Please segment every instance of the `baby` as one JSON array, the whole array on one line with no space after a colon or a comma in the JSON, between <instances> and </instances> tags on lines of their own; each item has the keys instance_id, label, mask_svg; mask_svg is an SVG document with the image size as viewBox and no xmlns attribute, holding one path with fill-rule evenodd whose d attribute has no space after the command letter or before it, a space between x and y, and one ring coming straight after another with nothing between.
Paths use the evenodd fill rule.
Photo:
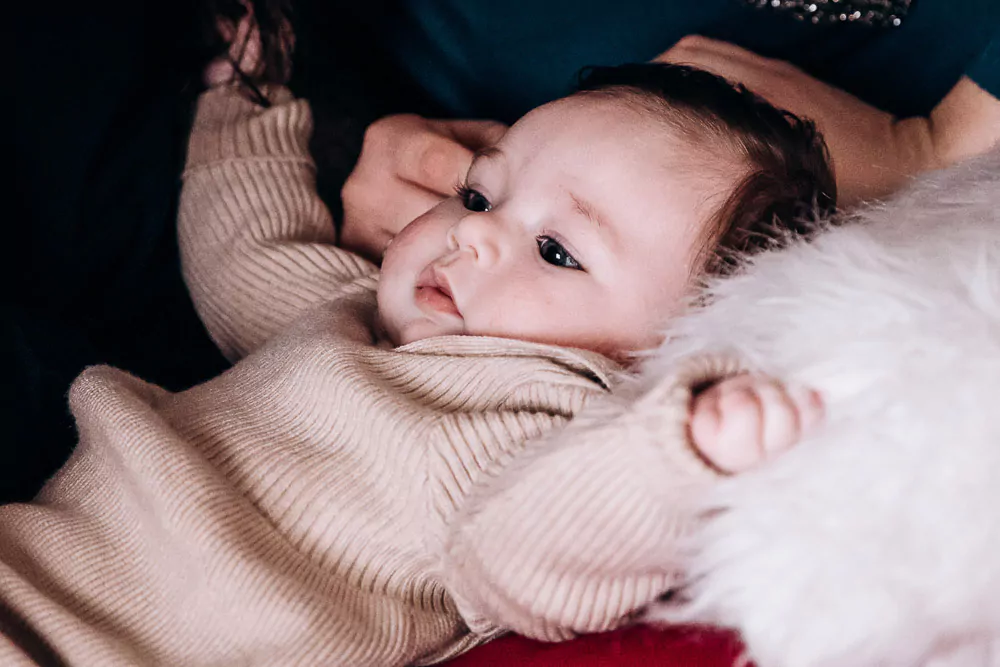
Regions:
<instances>
[{"instance_id":1,"label":"baby","mask_svg":"<svg viewBox=\"0 0 1000 667\"><path fill-rule=\"evenodd\" d=\"M594 418L632 354L656 346L663 320L677 313L702 276L729 267L729 252L746 250L820 201L833 200L834 188L822 143L809 126L710 75L673 65L637 65L593 70L578 93L530 112L476 159L457 194L414 221L393 240L380 269L333 245L334 224L315 191L309 145L310 108L281 88L264 89L271 106L262 108L233 85L210 90L200 101L190 144L178 225L186 278L204 324L235 367L208 383L174 395L109 367L89 369L74 383L69 400L81 434L78 450L33 504L0 507L0 661L4 664L143 665L400 665L439 662L510 629L550 641L613 627L678 583L677 544L691 523L694 496L721 473L738 471L793 443L821 412L816 397L746 373L733 358L697 358L607 421ZM558 430L587 405L594 405L563 431Z\"/></svg>"},{"instance_id":2,"label":"baby","mask_svg":"<svg viewBox=\"0 0 1000 667\"><path fill-rule=\"evenodd\" d=\"M386 252L377 295L383 333L396 345L440 335L497 336L593 350L623 362L630 353L656 347L664 321L679 310L699 276L723 269L726 251L744 251L781 233L780 224L792 229L817 205L831 207L836 188L822 142L810 126L704 72L676 66L650 64L591 69L577 94L536 109L517 122L496 146L479 151L458 193L406 227ZM718 467L731 471L747 465L766 448L780 449L792 443L801 420L812 421L819 411L815 395L808 392L789 393L768 379L748 376L722 382L696 399L692 425L695 446Z\"/></svg>"}]
</instances>

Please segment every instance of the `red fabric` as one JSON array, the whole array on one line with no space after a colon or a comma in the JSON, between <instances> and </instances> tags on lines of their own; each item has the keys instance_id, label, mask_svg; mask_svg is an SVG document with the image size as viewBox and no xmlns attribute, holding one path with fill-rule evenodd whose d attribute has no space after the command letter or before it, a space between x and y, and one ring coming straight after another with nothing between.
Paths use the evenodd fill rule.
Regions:
<instances>
[{"instance_id":1,"label":"red fabric","mask_svg":"<svg viewBox=\"0 0 1000 667\"><path fill-rule=\"evenodd\" d=\"M509 635L477 648L447 663L447 667L632 667L639 665L646 667L732 667L742 648L735 635L712 629L685 627L657 629L646 626L634 626L607 633L583 636L564 643L552 644L538 642L514 635Z\"/></svg>"}]
</instances>

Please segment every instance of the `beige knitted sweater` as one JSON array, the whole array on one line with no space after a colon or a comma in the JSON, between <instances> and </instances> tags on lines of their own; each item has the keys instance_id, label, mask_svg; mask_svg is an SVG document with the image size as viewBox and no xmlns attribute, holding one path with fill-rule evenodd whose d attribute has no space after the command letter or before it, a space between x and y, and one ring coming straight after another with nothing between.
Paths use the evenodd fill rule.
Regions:
<instances>
[{"instance_id":1,"label":"beige knitted sweater","mask_svg":"<svg viewBox=\"0 0 1000 667\"><path fill-rule=\"evenodd\" d=\"M611 419L593 416L557 432L584 404L604 402L616 367L599 354L489 337L441 337L391 349L373 340L375 266L333 246L333 221L316 194L307 144L312 124L308 106L278 89L272 109L260 109L226 89L203 95L192 134L181 204L180 237L189 287L203 320L222 350L239 363L217 379L175 394L108 367L90 368L75 381L69 396L81 440L72 458L32 504L0 507L0 664L139 665L303 665L388 666L440 661L508 629L551 640L608 628L667 589L675 576L672 555L695 489L713 478L684 438L689 384L725 372L710 361L693 365Z\"/></svg>"}]
</instances>

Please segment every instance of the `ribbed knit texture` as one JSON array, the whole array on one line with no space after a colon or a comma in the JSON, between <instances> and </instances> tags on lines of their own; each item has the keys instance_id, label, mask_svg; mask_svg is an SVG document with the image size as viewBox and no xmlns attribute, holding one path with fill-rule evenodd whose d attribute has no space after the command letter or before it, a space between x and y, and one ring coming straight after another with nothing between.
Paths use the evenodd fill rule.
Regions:
<instances>
[{"instance_id":1,"label":"ribbed knit texture","mask_svg":"<svg viewBox=\"0 0 1000 667\"><path fill-rule=\"evenodd\" d=\"M235 368L205 384L175 395L107 366L89 369L73 385L69 400L81 435L78 450L33 504L0 507L0 664L138 665L331 665L388 667L443 659L509 629L552 640L610 627L666 589L674 575L670 558L676 537L689 524L688 497L713 476L688 447L684 432L690 384L731 371L714 360L700 360L637 401L617 402L607 392L616 366L602 356L581 351L502 339L463 337L430 338L393 350L374 341L376 267L333 246L333 221L316 194L308 148L310 108L281 89L269 91L276 105L261 110L229 90L210 91L200 101L185 174L179 229L186 278L205 325ZM557 429L589 403L596 406L565 430Z\"/></svg>"}]
</instances>

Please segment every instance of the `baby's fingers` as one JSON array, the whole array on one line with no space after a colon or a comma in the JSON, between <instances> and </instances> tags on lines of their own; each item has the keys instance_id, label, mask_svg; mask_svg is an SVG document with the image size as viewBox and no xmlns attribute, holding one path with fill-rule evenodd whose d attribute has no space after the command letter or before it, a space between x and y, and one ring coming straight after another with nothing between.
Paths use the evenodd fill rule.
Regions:
<instances>
[{"instance_id":1,"label":"baby's fingers","mask_svg":"<svg viewBox=\"0 0 1000 667\"><path fill-rule=\"evenodd\" d=\"M237 69L248 75L255 75L260 68L261 58L261 41L260 32L251 12L247 12L235 27L228 18L219 18L216 23L220 35L229 45L227 55L216 58L205 69L203 79L210 88L235 82Z\"/></svg>"},{"instance_id":2,"label":"baby's fingers","mask_svg":"<svg viewBox=\"0 0 1000 667\"><path fill-rule=\"evenodd\" d=\"M809 433L822 423L825 416L825 407L821 396L817 391L803 387L789 388L789 395L799 413L800 435L804 436Z\"/></svg>"},{"instance_id":3,"label":"baby's fingers","mask_svg":"<svg viewBox=\"0 0 1000 667\"><path fill-rule=\"evenodd\" d=\"M762 418L762 428L758 435L763 458L768 458L789 448L802 436L802 425L798 406L782 385L770 379L763 378L756 380L753 390L758 397Z\"/></svg>"},{"instance_id":4,"label":"baby's fingers","mask_svg":"<svg viewBox=\"0 0 1000 667\"><path fill-rule=\"evenodd\" d=\"M236 29L235 37L229 39L230 43L229 57L239 70L248 75L255 76L259 73L262 63L262 56L261 51L262 47L260 30L252 11L252 8L248 6L248 13L242 17ZM231 35L231 24L226 24L229 29Z\"/></svg>"},{"instance_id":5,"label":"baby's fingers","mask_svg":"<svg viewBox=\"0 0 1000 667\"><path fill-rule=\"evenodd\" d=\"M823 403L815 391L802 388L788 389L781 383L768 377L744 374L726 380L708 389L694 399L690 428L694 445L708 461L721 470L732 473L748 469L790 448L823 419Z\"/></svg>"},{"instance_id":6,"label":"baby's fingers","mask_svg":"<svg viewBox=\"0 0 1000 667\"><path fill-rule=\"evenodd\" d=\"M740 376L714 386L697 396L694 402L690 426L692 441L700 453L715 467L725 472L737 472L754 466L762 457L760 434L762 427L762 414L760 400L747 376Z\"/></svg>"},{"instance_id":7,"label":"baby's fingers","mask_svg":"<svg viewBox=\"0 0 1000 667\"><path fill-rule=\"evenodd\" d=\"M205 83L210 86L225 85L236 81L238 72L252 79L260 77L264 72L265 66L261 31L251 4L243 1L245 12L237 22L227 16L220 16L216 21L216 28L223 41L229 45L227 54L215 59L206 69L204 73ZM291 43L290 26L281 25L282 47L290 53Z\"/></svg>"}]
</instances>

